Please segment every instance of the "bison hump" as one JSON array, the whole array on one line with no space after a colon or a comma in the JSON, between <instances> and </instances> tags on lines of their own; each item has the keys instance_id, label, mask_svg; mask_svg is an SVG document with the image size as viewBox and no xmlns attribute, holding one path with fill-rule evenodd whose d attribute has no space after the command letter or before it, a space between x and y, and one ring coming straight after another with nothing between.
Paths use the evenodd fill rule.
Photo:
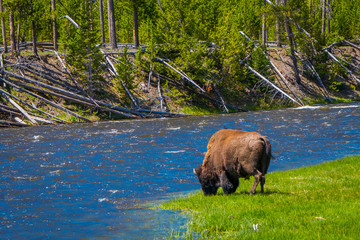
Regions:
<instances>
[{"instance_id":1,"label":"bison hump","mask_svg":"<svg viewBox=\"0 0 360 240\"><path fill-rule=\"evenodd\" d=\"M248 132L236 130L228 129L222 129L217 132L211 137L207 146L207 151L203 162L203 166L214 167L222 162L223 159L221 159L223 156L227 156L238 153L242 151L247 151L244 149L259 149L264 146L264 142L260 139L265 138L258 133L254 132Z\"/></svg>"}]
</instances>

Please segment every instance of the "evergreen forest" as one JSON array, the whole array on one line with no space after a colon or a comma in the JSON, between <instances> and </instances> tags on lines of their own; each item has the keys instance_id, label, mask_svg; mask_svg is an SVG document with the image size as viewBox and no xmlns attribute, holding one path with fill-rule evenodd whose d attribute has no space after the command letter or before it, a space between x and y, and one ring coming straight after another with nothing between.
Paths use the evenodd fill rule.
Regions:
<instances>
[{"instance_id":1,"label":"evergreen forest","mask_svg":"<svg viewBox=\"0 0 360 240\"><path fill-rule=\"evenodd\" d=\"M24 121L18 124L36 124L40 119L53 122L96 121L100 119L198 114L242 111L341 101L359 100L360 50L360 4L359 0L238 0L234 1L196 0L85 0L81 1L61 0L0 0L1 31L0 58L0 118L7 123L16 116Z\"/></svg>"}]
</instances>

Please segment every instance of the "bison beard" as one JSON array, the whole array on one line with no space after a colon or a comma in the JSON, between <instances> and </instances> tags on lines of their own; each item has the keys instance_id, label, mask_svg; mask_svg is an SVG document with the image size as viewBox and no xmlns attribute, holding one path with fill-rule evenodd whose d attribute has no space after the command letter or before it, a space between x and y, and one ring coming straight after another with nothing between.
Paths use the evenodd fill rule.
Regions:
<instances>
[{"instance_id":1,"label":"bison beard","mask_svg":"<svg viewBox=\"0 0 360 240\"><path fill-rule=\"evenodd\" d=\"M193 171L199 180L202 189L205 195L216 195L218 187L222 187L224 193L229 194L234 193L239 185L239 178L248 178L253 175L255 179L250 193L254 195L259 181L261 185L261 192L264 192L265 177L270 163L271 155L271 144L265 137L255 132L248 132L228 129L224 129L215 133L211 138L208 144L207 149L208 149L203 162Z\"/></svg>"}]
</instances>

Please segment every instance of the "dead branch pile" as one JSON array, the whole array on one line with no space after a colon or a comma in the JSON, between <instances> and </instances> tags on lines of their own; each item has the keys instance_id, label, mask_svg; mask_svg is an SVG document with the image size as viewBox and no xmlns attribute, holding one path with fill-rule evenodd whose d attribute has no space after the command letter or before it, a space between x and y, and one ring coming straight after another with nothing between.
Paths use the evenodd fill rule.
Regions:
<instances>
[{"instance_id":1,"label":"dead branch pile","mask_svg":"<svg viewBox=\"0 0 360 240\"><path fill-rule=\"evenodd\" d=\"M105 45L102 52L104 59L103 65L106 69L105 73L106 77L99 90L111 89L112 85L115 80L119 81L131 102L132 107L126 106L115 97L102 97L89 90L89 86L79 83L72 73L63 56L52 50L49 43L45 42L37 44L41 49L55 53L49 59L46 57L34 56L26 58L20 56L16 59L6 59L0 54L0 126L21 126L66 123L75 121L92 122L91 116L94 112L122 118L138 118L184 116L180 114L170 112L166 101L170 98L164 94L164 83L197 95L208 100L226 112L230 109L234 111L246 111L240 108L228 104L221 94L221 89L217 89L216 84L222 80L218 79L212 87L214 90L213 94L209 94L183 71L166 59L160 58L152 59L167 67L175 75L180 76L181 81L175 80L171 77L159 74L150 66L150 70L142 69L145 75L144 91L149 91L150 85L154 93L149 99L157 104L156 108L145 107L139 99L139 93L127 88L126 84L119 78L115 64L119 64L118 60L119 52L109 52ZM276 62L274 56L270 55L268 51L263 52L273 73L271 79L263 76L247 62L251 54L241 62L249 71L261 80L256 84L264 84L274 93L272 99L277 95L298 105L303 105L301 92L297 91L298 85L293 77L287 75L283 75L284 71L279 64L292 65L279 56L281 60ZM335 47L345 45L356 51L360 50L356 44L347 41L337 42L323 49L323 52L329 56L329 63L338 64L345 72L351 84L356 85L360 84L359 75L360 77L359 59L351 60L345 60ZM302 74L306 71L316 79L318 91L322 94L325 99L332 99L327 89L326 80L320 76L311 61L300 53L296 53L296 57L302 62L301 70ZM125 44L124 46L131 48L131 44ZM25 48L31 45L23 43ZM85 117L84 111L88 112ZM245 34L241 32L247 39Z\"/></svg>"},{"instance_id":2,"label":"dead branch pile","mask_svg":"<svg viewBox=\"0 0 360 240\"><path fill-rule=\"evenodd\" d=\"M19 56L16 61L5 60L0 54L0 101L0 120L1 118L0 126L21 126L47 124L67 123L67 121L55 116L62 112L66 116L72 116L78 121L91 122L92 120L88 117L84 117L76 106L80 108L88 109L92 112L98 112L107 113L112 116L116 115L122 118L134 118L163 117L176 116L180 114L142 109L135 103L136 108L132 109L122 107L120 102L116 103L109 102L109 99L95 99L89 96L88 92L75 79L71 74L62 58L55 51L58 61L49 63L46 58L36 57L35 61ZM109 71L113 70L109 67ZM130 90L129 95L131 96Z\"/></svg>"}]
</instances>

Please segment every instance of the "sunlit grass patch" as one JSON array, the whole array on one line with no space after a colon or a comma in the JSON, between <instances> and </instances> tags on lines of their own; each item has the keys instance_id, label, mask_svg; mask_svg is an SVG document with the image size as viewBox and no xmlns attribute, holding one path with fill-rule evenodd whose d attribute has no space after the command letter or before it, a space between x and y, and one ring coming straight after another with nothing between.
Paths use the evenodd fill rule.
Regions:
<instances>
[{"instance_id":1,"label":"sunlit grass patch","mask_svg":"<svg viewBox=\"0 0 360 240\"><path fill-rule=\"evenodd\" d=\"M355 156L325 163L318 165L281 172L274 172L266 175L265 193L252 196L249 193L253 180L247 181L241 179L239 188L233 195L224 195L220 189L217 196L206 196L200 191L176 198L164 203L160 207L164 209L178 210L189 216L187 227L188 231L183 238L190 239L198 237L206 239L358 239L360 235L360 228L358 224L360 213L360 156Z\"/></svg>"}]
</instances>

